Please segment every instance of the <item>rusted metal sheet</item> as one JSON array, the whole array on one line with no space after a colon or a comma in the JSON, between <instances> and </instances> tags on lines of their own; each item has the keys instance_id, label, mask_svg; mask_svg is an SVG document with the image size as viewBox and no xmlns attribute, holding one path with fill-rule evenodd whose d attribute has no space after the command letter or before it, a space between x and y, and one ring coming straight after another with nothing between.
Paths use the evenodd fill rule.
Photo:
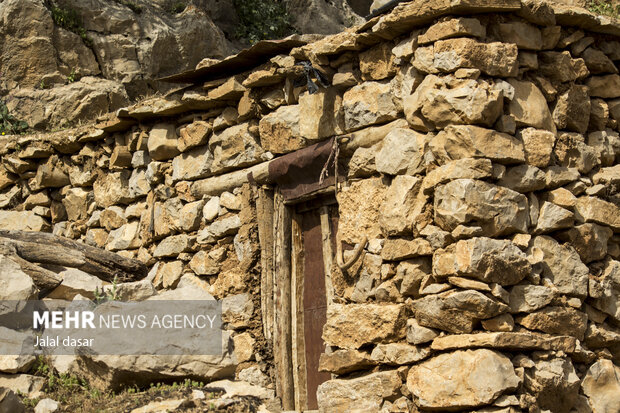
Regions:
<instances>
[{"instance_id":1,"label":"rusted metal sheet","mask_svg":"<svg viewBox=\"0 0 620 413\"><path fill-rule=\"evenodd\" d=\"M307 391L307 409L318 409L316 394L318 386L331 377L329 373L323 373L318 371L320 355L325 351L325 344L321 338L323 327L326 322L326 309L327 305L326 296L325 275L323 259L323 251L320 216L318 208L303 214L302 228L303 234L304 262L304 285L303 300L304 322L304 333L306 357Z\"/></svg>"}]
</instances>

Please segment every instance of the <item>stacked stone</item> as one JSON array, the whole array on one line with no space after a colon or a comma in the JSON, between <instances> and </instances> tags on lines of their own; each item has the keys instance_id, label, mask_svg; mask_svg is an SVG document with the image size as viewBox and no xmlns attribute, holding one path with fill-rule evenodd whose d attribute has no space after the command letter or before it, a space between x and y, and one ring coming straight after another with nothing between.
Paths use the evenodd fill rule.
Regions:
<instances>
[{"instance_id":1,"label":"stacked stone","mask_svg":"<svg viewBox=\"0 0 620 413\"><path fill-rule=\"evenodd\" d=\"M127 298L140 299L189 286L203 295L223 300L225 328L230 330L235 354L227 356L226 372L235 368L236 378L271 388L273 360L260 323L260 269L254 185L248 183L247 172L263 166L273 158L337 135L346 181L338 189L339 216L338 241L356 245L365 236L370 240L358 262L344 274L333 269L334 303L330 303L323 337L329 348L321 359L321 369L337 376L319 387L318 402L323 411L380 411L453 410L498 412L533 411L617 411L620 373L620 228L619 161L620 79L616 63L620 58L620 25L577 9L511 0L492 3L468 0L437 3L411 2L357 27L277 56L249 72L179 90L102 117L96 125L42 136L11 137L3 143L0 176L0 226L5 229L49 231L141 260L153 269L145 283L156 288ZM309 94L300 61L309 61L330 85Z\"/></svg>"}]
</instances>

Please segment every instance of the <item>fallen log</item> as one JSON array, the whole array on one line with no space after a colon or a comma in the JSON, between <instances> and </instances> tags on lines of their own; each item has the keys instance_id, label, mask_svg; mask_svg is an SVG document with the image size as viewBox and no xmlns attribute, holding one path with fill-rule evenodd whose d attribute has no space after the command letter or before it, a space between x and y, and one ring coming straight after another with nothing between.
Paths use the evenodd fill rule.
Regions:
<instances>
[{"instance_id":1,"label":"fallen log","mask_svg":"<svg viewBox=\"0 0 620 413\"><path fill-rule=\"evenodd\" d=\"M0 254L9 258L20 266L21 270L26 274L31 277L35 285L41 290L50 290L58 286L62 282L62 278L56 273L31 262L25 260L18 255L16 247L13 240L0 239Z\"/></svg>"},{"instance_id":2,"label":"fallen log","mask_svg":"<svg viewBox=\"0 0 620 413\"><path fill-rule=\"evenodd\" d=\"M136 260L126 258L114 253L69 239L48 233L24 231L14 231L0 230L0 238L13 244L19 257L30 262L56 265L76 268L98 277L105 281L111 281L116 277L119 282L135 281L146 277L148 270L144 264Z\"/></svg>"}]
</instances>

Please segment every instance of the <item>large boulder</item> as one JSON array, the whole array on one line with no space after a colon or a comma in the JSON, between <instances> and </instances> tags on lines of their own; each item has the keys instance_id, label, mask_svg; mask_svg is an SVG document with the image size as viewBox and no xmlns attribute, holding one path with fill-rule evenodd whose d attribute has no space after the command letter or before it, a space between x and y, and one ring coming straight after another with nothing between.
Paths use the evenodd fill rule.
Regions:
<instances>
[{"instance_id":1,"label":"large boulder","mask_svg":"<svg viewBox=\"0 0 620 413\"><path fill-rule=\"evenodd\" d=\"M443 249L437 250L433 257L433 271L435 275L440 277L451 276L462 276L474 278L489 283L497 283L503 285L512 285L518 283L531 272L531 266L526 256L518 247L508 240L497 240L489 238L474 238L469 240L462 240Z\"/></svg>"},{"instance_id":2,"label":"large boulder","mask_svg":"<svg viewBox=\"0 0 620 413\"><path fill-rule=\"evenodd\" d=\"M397 395L402 385L402 381L397 370L392 370L368 374L360 377L349 379L334 379L326 381L318 387L317 394L318 404L320 411L333 413L340 412L369 412L379 411L383 403L383 400Z\"/></svg>"},{"instance_id":3,"label":"large boulder","mask_svg":"<svg viewBox=\"0 0 620 413\"><path fill-rule=\"evenodd\" d=\"M407 387L415 396L422 408L442 411L459 410L481 406L491 403L504 393L516 389L520 382L508 357L492 350L481 349L475 350L458 351L439 355L412 367L407 377Z\"/></svg>"},{"instance_id":4,"label":"large boulder","mask_svg":"<svg viewBox=\"0 0 620 413\"><path fill-rule=\"evenodd\" d=\"M610 413L620 411L620 367L614 365L611 360L600 359L590 367L582 381L581 385L583 392L588 398L589 403L593 411L597 413Z\"/></svg>"},{"instance_id":5,"label":"large boulder","mask_svg":"<svg viewBox=\"0 0 620 413\"><path fill-rule=\"evenodd\" d=\"M428 75L411 96L406 97L403 101L404 110L407 120L412 128L419 130L426 130L441 129L449 125L457 124L474 124L492 126L502 112L503 100L503 92L492 84L484 80L464 79L458 79L451 75L440 77L433 75Z\"/></svg>"},{"instance_id":6,"label":"large boulder","mask_svg":"<svg viewBox=\"0 0 620 413\"><path fill-rule=\"evenodd\" d=\"M527 198L523 195L512 190L481 181L470 179L457 179L446 184L436 187L434 197L434 211L436 223L443 229L450 231L454 230L458 225L475 226L481 227L483 235L492 236L502 235L517 232L527 232L529 221L529 210Z\"/></svg>"},{"instance_id":7,"label":"large boulder","mask_svg":"<svg viewBox=\"0 0 620 413\"><path fill-rule=\"evenodd\" d=\"M347 305L335 304L328 308L327 315L327 321L323 329L323 340L329 345L345 348L356 349L366 344L392 342L405 338L405 330L407 318L407 310L403 305L395 304L380 305L376 304L351 304Z\"/></svg>"},{"instance_id":8,"label":"large boulder","mask_svg":"<svg viewBox=\"0 0 620 413\"><path fill-rule=\"evenodd\" d=\"M423 326L435 328L454 333L470 333L474 328L479 320L491 318L506 312L508 308L505 304L498 302L475 290L460 290L456 291L448 291L435 295L428 295L411 303L418 323Z\"/></svg>"}]
</instances>

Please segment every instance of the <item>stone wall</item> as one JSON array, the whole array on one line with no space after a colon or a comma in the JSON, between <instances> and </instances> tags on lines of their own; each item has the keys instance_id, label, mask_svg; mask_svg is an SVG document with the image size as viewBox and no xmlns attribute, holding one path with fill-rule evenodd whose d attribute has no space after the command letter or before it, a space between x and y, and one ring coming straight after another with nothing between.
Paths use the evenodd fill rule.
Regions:
<instances>
[{"instance_id":1,"label":"stone wall","mask_svg":"<svg viewBox=\"0 0 620 413\"><path fill-rule=\"evenodd\" d=\"M260 250L256 205L260 188L273 184L265 172L270 160L337 135L340 165L338 241L353 245L367 239L361 257L345 273L333 267L334 297L322 335L328 347L319 366L334 376L317 390L320 410L330 412L353 411L616 412L620 405L620 135L619 24L564 5L506 0L500 2L466 1L410 2L355 28L291 50L250 71L222 79L200 79L200 83L102 117L96 125L47 135L5 137L2 149L0 220L2 228L53 232L145 262L152 270L144 283L155 288L150 294L189 289L223 300L225 328L230 332L232 347L222 374L274 389L273 341L266 338L261 300L261 258L270 252ZM314 78L319 92L310 94L300 61L309 61L329 86ZM74 368L83 375L88 363Z\"/></svg>"}]
</instances>

